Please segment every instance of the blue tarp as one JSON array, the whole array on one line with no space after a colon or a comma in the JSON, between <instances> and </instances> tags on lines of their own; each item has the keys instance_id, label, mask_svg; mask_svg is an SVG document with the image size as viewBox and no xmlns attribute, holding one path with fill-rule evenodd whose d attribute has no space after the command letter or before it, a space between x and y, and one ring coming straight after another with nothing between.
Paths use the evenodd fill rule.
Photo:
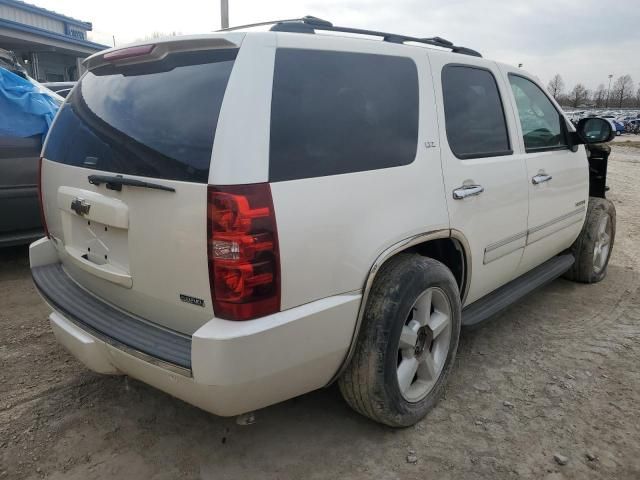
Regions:
<instances>
[{"instance_id":1,"label":"blue tarp","mask_svg":"<svg viewBox=\"0 0 640 480\"><path fill-rule=\"evenodd\" d=\"M5 69L0 67L0 135L7 136L28 137L40 134L45 136L58 110L59 106L51 96L41 91L38 86L23 78Z\"/></svg>"}]
</instances>

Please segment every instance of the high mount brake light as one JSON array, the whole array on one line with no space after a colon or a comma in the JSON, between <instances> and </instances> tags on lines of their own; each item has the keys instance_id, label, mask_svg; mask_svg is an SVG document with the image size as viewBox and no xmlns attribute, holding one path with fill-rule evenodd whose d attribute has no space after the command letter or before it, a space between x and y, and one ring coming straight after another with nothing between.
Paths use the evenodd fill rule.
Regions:
<instances>
[{"instance_id":1,"label":"high mount brake light","mask_svg":"<svg viewBox=\"0 0 640 480\"><path fill-rule=\"evenodd\" d=\"M275 313L280 310L280 263L276 223L270 187L269 183L229 186L208 186L208 253L210 284L214 310L217 317L232 320L246 320Z\"/></svg>"},{"instance_id":2,"label":"high mount brake light","mask_svg":"<svg viewBox=\"0 0 640 480\"><path fill-rule=\"evenodd\" d=\"M154 44L144 45L125 48L105 53L103 57L105 61L113 61L125 59L133 57L142 56L151 53L155 46Z\"/></svg>"}]
</instances>

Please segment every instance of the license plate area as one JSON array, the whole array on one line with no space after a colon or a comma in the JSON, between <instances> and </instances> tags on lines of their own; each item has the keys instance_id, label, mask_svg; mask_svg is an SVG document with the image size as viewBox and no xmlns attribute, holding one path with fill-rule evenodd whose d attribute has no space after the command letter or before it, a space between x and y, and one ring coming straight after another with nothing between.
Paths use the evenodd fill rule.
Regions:
<instances>
[{"instance_id":1,"label":"license plate area","mask_svg":"<svg viewBox=\"0 0 640 480\"><path fill-rule=\"evenodd\" d=\"M81 257L86 260L97 265L112 265L129 274L128 231L98 222L76 217L70 215L70 236L65 235L65 240L70 237L70 241L65 242L67 246L73 247L82 252Z\"/></svg>"},{"instance_id":2,"label":"license plate area","mask_svg":"<svg viewBox=\"0 0 640 480\"><path fill-rule=\"evenodd\" d=\"M108 197L98 193L69 187L60 187L58 194L58 204L61 220L64 249L74 264L86 271L104 279L128 288L132 288L132 280L130 270L128 239L129 226L127 205L119 199Z\"/></svg>"}]
</instances>

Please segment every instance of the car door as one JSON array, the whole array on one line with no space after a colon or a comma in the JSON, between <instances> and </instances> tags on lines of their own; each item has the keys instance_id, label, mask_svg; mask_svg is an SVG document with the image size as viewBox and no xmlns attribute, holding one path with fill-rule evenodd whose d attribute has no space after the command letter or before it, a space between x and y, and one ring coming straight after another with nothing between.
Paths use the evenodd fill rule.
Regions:
<instances>
[{"instance_id":1,"label":"car door","mask_svg":"<svg viewBox=\"0 0 640 480\"><path fill-rule=\"evenodd\" d=\"M14 136L0 136L0 242L5 244L23 241L40 236L42 232L38 201L37 187L39 154L42 146L41 135L35 135L30 137L22 138Z\"/></svg>"},{"instance_id":2,"label":"car door","mask_svg":"<svg viewBox=\"0 0 640 480\"><path fill-rule=\"evenodd\" d=\"M529 206L527 242L523 257L518 268L518 275L526 272L569 247L580 232L585 217L588 198L588 163L584 147L571 149L568 143L568 123L559 109L536 81L516 69L506 71L506 77L511 87L513 104L519 119L520 139L524 153L528 182Z\"/></svg>"},{"instance_id":3,"label":"car door","mask_svg":"<svg viewBox=\"0 0 640 480\"><path fill-rule=\"evenodd\" d=\"M513 154L512 140L516 134L514 113L503 100L509 86L501 79L496 65L485 60L458 55L453 63L451 54L432 52L430 56L439 108L441 156L451 230L465 238L471 251L471 280L465 303L469 304L514 278L525 245L528 203L525 166L522 157Z\"/></svg>"}]
</instances>

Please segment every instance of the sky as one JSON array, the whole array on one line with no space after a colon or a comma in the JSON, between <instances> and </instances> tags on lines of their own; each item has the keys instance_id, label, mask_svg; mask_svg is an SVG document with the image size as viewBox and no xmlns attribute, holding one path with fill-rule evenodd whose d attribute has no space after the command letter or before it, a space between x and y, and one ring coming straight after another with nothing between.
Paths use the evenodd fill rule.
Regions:
<instances>
[{"instance_id":1,"label":"sky","mask_svg":"<svg viewBox=\"0 0 640 480\"><path fill-rule=\"evenodd\" d=\"M522 63L524 69L539 77L545 84L556 72L562 76L568 91L579 81L594 90L600 83L608 85L608 76L632 75L637 87L640 81L640 1L581 0L345 0L229 0L230 26L311 15L328 20L337 25L386 31L420 37L439 36L479 51L487 58L515 65ZM89 35L91 40L112 46L114 36L117 46L150 37L156 32L189 34L210 32L220 28L220 0L127 0L92 1L88 0L27 0L37 5L93 24L93 31Z\"/></svg>"}]
</instances>

